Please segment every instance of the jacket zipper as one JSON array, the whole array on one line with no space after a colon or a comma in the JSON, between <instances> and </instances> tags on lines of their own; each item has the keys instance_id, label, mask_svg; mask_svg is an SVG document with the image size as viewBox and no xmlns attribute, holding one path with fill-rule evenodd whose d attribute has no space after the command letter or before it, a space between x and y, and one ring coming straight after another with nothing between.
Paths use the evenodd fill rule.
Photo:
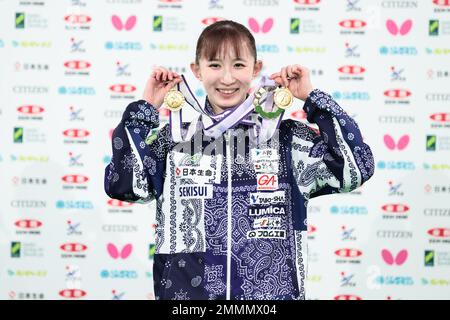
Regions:
<instances>
[{"instance_id":1,"label":"jacket zipper","mask_svg":"<svg viewBox=\"0 0 450 320\"><path fill-rule=\"evenodd\" d=\"M232 183L231 160L231 145L230 141L231 135L231 129L229 129L226 136L225 136L227 148L227 158L228 180L228 187L227 224L227 273L226 296L226 300L231 300L231 262L232 228Z\"/></svg>"}]
</instances>

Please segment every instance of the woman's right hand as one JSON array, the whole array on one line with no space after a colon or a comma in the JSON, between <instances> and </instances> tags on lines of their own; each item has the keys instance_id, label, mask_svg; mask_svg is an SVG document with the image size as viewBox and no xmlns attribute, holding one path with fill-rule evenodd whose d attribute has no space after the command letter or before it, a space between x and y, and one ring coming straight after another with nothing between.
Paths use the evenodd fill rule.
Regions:
<instances>
[{"instance_id":1,"label":"woman's right hand","mask_svg":"<svg viewBox=\"0 0 450 320\"><path fill-rule=\"evenodd\" d=\"M157 109L163 104L166 93L178 83L182 81L181 76L176 73L169 70L163 67L156 67L153 71L145 86L144 94L143 98Z\"/></svg>"}]
</instances>

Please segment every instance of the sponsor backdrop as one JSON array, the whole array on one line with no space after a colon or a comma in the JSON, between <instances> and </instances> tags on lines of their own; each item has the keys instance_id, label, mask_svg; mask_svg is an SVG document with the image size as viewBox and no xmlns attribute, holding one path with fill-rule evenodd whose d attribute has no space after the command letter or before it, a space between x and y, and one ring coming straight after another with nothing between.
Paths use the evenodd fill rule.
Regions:
<instances>
[{"instance_id":1,"label":"sponsor backdrop","mask_svg":"<svg viewBox=\"0 0 450 320\"><path fill-rule=\"evenodd\" d=\"M247 26L256 37L258 54L265 64L264 73L269 74L288 64L303 64L311 69L313 85L329 92L360 125L366 141L372 148L376 161L376 174L366 185L350 194L319 197L309 203L309 271L307 285L308 299L450 299L450 93L450 1L376 0L284 0L195 1L163 0L0 0L0 125L0 299L153 299L152 260L154 237L154 205L131 204L109 199L103 191L103 173L111 154L111 133L128 103L141 98L146 80L156 64L186 75L197 96L204 101L205 92L188 67L194 57L196 40L203 28L218 19L233 19ZM296 102L285 116L306 122L301 101ZM161 118L167 122L167 111L161 110Z\"/></svg>"}]
</instances>

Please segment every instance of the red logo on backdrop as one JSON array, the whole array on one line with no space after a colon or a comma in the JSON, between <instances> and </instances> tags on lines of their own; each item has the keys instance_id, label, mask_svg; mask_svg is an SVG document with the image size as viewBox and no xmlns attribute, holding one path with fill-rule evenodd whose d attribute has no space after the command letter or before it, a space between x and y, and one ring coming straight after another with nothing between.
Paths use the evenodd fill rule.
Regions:
<instances>
[{"instance_id":1,"label":"red logo on backdrop","mask_svg":"<svg viewBox=\"0 0 450 320\"><path fill-rule=\"evenodd\" d=\"M87 246L83 244L77 243L67 243L60 246L60 249L67 252L80 252L85 251L87 250Z\"/></svg>"},{"instance_id":2,"label":"red logo on backdrop","mask_svg":"<svg viewBox=\"0 0 450 320\"><path fill-rule=\"evenodd\" d=\"M310 234L314 233L317 229L316 227L312 225L308 225L308 233Z\"/></svg>"},{"instance_id":3,"label":"red logo on backdrop","mask_svg":"<svg viewBox=\"0 0 450 320\"><path fill-rule=\"evenodd\" d=\"M38 228L42 226L42 222L38 220L27 219L23 219L15 222L15 225L20 228L27 229L34 229Z\"/></svg>"},{"instance_id":4,"label":"red logo on backdrop","mask_svg":"<svg viewBox=\"0 0 450 320\"><path fill-rule=\"evenodd\" d=\"M411 92L407 90L401 89L390 89L392 90L387 90L383 93L386 97L391 98L400 99L408 97L411 95Z\"/></svg>"},{"instance_id":5,"label":"red logo on backdrop","mask_svg":"<svg viewBox=\"0 0 450 320\"><path fill-rule=\"evenodd\" d=\"M38 114L44 112L45 109L43 107L34 105L27 105L25 106L21 106L17 108L17 110L19 113L28 114Z\"/></svg>"},{"instance_id":6,"label":"red logo on backdrop","mask_svg":"<svg viewBox=\"0 0 450 320\"><path fill-rule=\"evenodd\" d=\"M159 2L171 3L180 2L182 1L180 0L159 0Z\"/></svg>"},{"instance_id":7,"label":"red logo on backdrop","mask_svg":"<svg viewBox=\"0 0 450 320\"><path fill-rule=\"evenodd\" d=\"M107 203L109 206L118 207L129 207L133 205L133 203L122 201L114 199L111 199L107 201Z\"/></svg>"},{"instance_id":8,"label":"red logo on backdrop","mask_svg":"<svg viewBox=\"0 0 450 320\"><path fill-rule=\"evenodd\" d=\"M450 237L450 228L434 228L428 230L427 233L432 236L442 238L446 237Z\"/></svg>"},{"instance_id":9,"label":"red logo on backdrop","mask_svg":"<svg viewBox=\"0 0 450 320\"><path fill-rule=\"evenodd\" d=\"M450 0L433 0L433 3L440 6L450 6Z\"/></svg>"},{"instance_id":10,"label":"red logo on backdrop","mask_svg":"<svg viewBox=\"0 0 450 320\"><path fill-rule=\"evenodd\" d=\"M69 16L65 16L64 19L65 21L74 24L86 24L88 23L92 20L91 17L90 17L86 15L67 15Z\"/></svg>"},{"instance_id":11,"label":"red logo on backdrop","mask_svg":"<svg viewBox=\"0 0 450 320\"><path fill-rule=\"evenodd\" d=\"M362 298L358 296L354 295L338 295L334 297L334 300L362 300Z\"/></svg>"},{"instance_id":12,"label":"red logo on backdrop","mask_svg":"<svg viewBox=\"0 0 450 320\"><path fill-rule=\"evenodd\" d=\"M291 113L291 117L295 119L300 120L306 119L306 113L302 110L296 110Z\"/></svg>"},{"instance_id":13,"label":"red logo on backdrop","mask_svg":"<svg viewBox=\"0 0 450 320\"><path fill-rule=\"evenodd\" d=\"M83 138L89 136L90 132L86 130L82 129L68 129L64 131L63 130L63 134L68 137L73 138Z\"/></svg>"},{"instance_id":14,"label":"red logo on backdrop","mask_svg":"<svg viewBox=\"0 0 450 320\"><path fill-rule=\"evenodd\" d=\"M132 85L128 84L116 84L109 87L110 90L116 93L127 93L134 92L136 89L136 87Z\"/></svg>"},{"instance_id":15,"label":"red logo on backdrop","mask_svg":"<svg viewBox=\"0 0 450 320\"><path fill-rule=\"evenodd\" d=\"M338 250L337 250L334 252L337 256L345 258L354 258L358 257L362 255L362 251L361 251L357 249L343 248Z\"/></svg>"},{"instance_id":16,"label":"red logo on backdrop","mask_svg":"<svg viewBox=\"0 0 450 320\"><path fill-rule=\"evenodd\" d=\"M77 184L80 183L84 183L88 181L90 179L86 176L80 175L66 175L61 178L64 182L69 183Z\"/></svg>"},{"instance_id":17,"label":"red logo on backdrop","mask_svg":"<svg viewBox=\"0 0 450 320\"><path fill-rule=\"evenodd\" d=\"M383 211L391 213L405 213L405 212L409 211L409 207L407 205L401 204L386 204L381 207Z\"/></svg>"},{"instance_id":18,"label":"red logo on backdrop","mask_svg":"<svg viewBox=\"0 0 450 320\"><path fill-rule=\"evenodd\" d=\"M314 5L319 3L321 1L319 0L294 0L295 3L302 5Z\"/></svg>"},{"instance_id":19,"label":"red logo on backdrop","mask_svg":"<svg viewBox=\"0 0 450 320\"><path fill-rule=\"evenodd\" d=\"M343 66L338 69L339 72L346 74L360 74L365 72L367 70L363 67L354 65L346 65L348 66Z\"/></svg>"},{"instance_id":20,"label":"red logo on backdrop","mask_svg":"<svg viewBox=\"0 0 450 320\"><path fill-rule=\"evenodd\" d=\"M91 65L89 62L85 61L75 60L71 60L73 61L68 61L64 63L64 66L70 69L75 69L77 70L82 69L86 69L90 67Z\"/></svg>"},{"instance_id":21,"label":"red logo on backdrop","mask_svg":"<svg viewBox=\"0 0 450 320\"><path fill-rule=\"evenodd\" d=\"M215 17L210 17L202 19L202 23L207 26L216 22L219 21L223 20L223 18Z\"/></svg>"},{"instance_id":22,"label":"red logo on backdrop","mask_svg":"<svg viewBox=\"0 0 450 320\"><path fill-rule=\"evenodd\" d=\"M86 296L87 293L84 291L80 289L67 289L60 291L59 294L61 297L68 298L80 298Z\"/></svg>"},{"instance_id":23,"label":"red logo on backdrop","mask_svg":"<svg viewBox=\"0 0 450 320\"><path fill-rule=\"evenodd\" d=\"M366 26L366 22L362 20L350 19L346 20L344 20L340 22L339 23L340 26L346 28L353 29L362 28Z\"/></svg>"},{"instance_id":24,"label":"red logo on backdrop","mask_svg":"<svg viewBox=\"0 0 450 320\"><path fill-rule=\"evenodd\" d=\"M430 118L435 121L444 122L450 122L450 113L436 113L431 115L430 114Z\"/></svg>"}]
</instances>

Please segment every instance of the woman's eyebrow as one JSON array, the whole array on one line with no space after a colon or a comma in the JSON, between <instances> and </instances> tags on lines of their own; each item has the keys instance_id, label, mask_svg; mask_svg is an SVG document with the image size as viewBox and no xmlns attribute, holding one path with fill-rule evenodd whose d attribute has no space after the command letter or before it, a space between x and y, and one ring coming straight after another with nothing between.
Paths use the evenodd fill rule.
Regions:
<instances>
[{"instance_id":1,"label":"woman's eyebrow","mask_svg":"<svg viewBox=\"0 0 450 320\"><path fill-rule=\"evenodd\" d=\"M245 62L246 60L242 58L236 58L231 61L240 61ZM209 60L209 62L218 61L223 61L223 60L216 58L215 59Z\"/></svg>"}]
</instances>

